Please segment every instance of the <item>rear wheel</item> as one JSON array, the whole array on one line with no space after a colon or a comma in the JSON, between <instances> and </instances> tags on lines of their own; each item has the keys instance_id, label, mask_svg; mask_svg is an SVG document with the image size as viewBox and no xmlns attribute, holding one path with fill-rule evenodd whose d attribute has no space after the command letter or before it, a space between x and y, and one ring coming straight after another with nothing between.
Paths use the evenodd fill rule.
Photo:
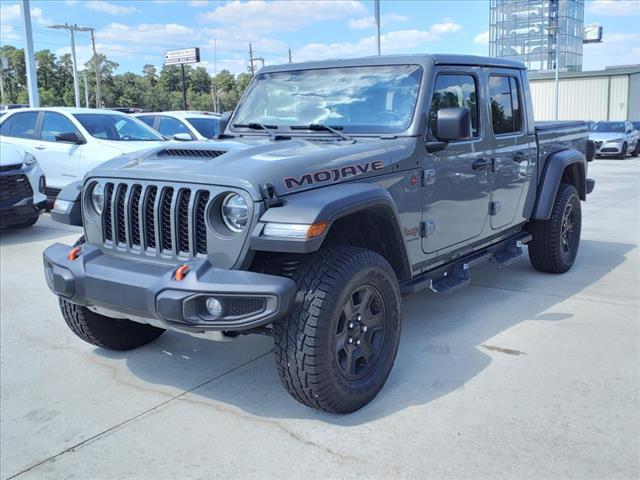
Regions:
<instances>
[{"instance_id":1,"label":"rear wheel","mask_svg":"<svg viewBox=\"0 0 640 480\"><path fill-rule=\"evenodd\" d=\"M636 145L632 153L631 152L632 157L638 157L636 156L640 155L640 138L639 138L636 143Z\"/></svg>"},{"instance_id":2,"label":"rear wheel","mask_svg":"<svg viewBox=\"0 0 640 480\"><path fill-rule=\"evenodd\" d=\"M531 222L529 229L533 237L528 246L529 257L532 264L537 270L552 273L564 273L570 269L576 258L579 246L581 230L581 206L577 190L573 185L562 183L559 188L549 220Z\"/></svg>"},{"instance_id":3,"label":"rear wheel","mask_svg":"<svg viewBox=\"0 0 640 480\"><path fill-rule=\"evenodd\" d=\"M365 249L345 246L337 246L324 249L304 259L292 276L299 287L295 305L288 316L274 325L274 350L277 368L283 385L294 398L305 405L332 413L349 413L361 408L373 399L383 386L394 363L400 337L400 296L398 283L393 269L385 259L376 253Z\"/></svg>"}]
</instances>

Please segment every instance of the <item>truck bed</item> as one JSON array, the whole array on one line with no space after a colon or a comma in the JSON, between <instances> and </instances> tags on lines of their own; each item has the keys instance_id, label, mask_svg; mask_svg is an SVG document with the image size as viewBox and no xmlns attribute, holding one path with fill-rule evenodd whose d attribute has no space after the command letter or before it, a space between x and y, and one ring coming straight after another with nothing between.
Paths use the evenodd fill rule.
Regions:
<instances>
[{"instance_id":1,"label":"truck bed","mask_svg":"<svg viewBox=\"0 0 640 480\"><path fill-rule=\"evenodd\" d=\"M547 158L554 153L565 150L572 149L579 151L589 160L588 155L588 128L586 123L582 121L551 121L547 122L535 122L535 132L538 149L538 180L542 176Z\"/></svg>"}]
</instances>

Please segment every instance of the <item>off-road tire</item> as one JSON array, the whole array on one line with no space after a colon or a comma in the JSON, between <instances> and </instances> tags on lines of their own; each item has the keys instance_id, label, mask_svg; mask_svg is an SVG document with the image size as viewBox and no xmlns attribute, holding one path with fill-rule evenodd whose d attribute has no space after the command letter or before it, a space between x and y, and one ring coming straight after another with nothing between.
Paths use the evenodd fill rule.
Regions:
<instances>
[{"instance_id":1,"label":"off-road tire","mask_svg":"<svg viewBox=\"0 0 640 480\"><path fill-rule=\"evenodd\" d=\"M374 398L383 386L392 368L397 352L401 329L400 306L401 299L397 278L390 264L381 255L369 250L347 246L326 247L313 254L302 258L292 276L298 287L295 303L287 317L274 324L274 350L277 369L283 385L293 398L310 407L333 413L350 413L364 406ZM343 309L348 298L353 299L358 288L372 288L383 305L384 334L378 345L379 353L359 378L346 378L336 357L337 329L344 320Z\"/></svg>"},{"instance_id":2,"label":"off-road tire","mask_svg":"<svg viewBox=\"0 0 640 480\"><path fill-rule=\"evenodd\" d=\"M166 330L145 324L130 321L125 319L111 318L96 313L83 306L72 303L60 297L59 302L61 311L66 323L73 333L86 342L102 348L121 351L134 349L149 343L159 337Z\"/></svg>"},{"instance_id":3,"label":"off-road tire","mask_svg":"<svg viewBox=\"0 0 640 480\"><path fill-rule=\"evenodd\" d=\"M620 159L626 159L627 152L628 146L626 142L624 142L622 146L621 153L619 154L617 158Z\"/></svg>"},{"instance_id":4,"label":"off-road tire","mask_svg":"<svg viewBox=\"0 0 640 480\"><path fill-rule=\"evenodd\" d=\"M579 196L575 187L570 184L561 183L553 207L550 220L533 221L529 226L529 230L532 235L532 240L528 245L528 251L530 260L535 269L543 272L554 273L564 273L571 268L575 260L579 246L581 226L581 208ZM564 216L569 204L575 213L574 227L576 235L571 238L569 251L564 252L562 236Z\"/></svg>"}]
</instances>

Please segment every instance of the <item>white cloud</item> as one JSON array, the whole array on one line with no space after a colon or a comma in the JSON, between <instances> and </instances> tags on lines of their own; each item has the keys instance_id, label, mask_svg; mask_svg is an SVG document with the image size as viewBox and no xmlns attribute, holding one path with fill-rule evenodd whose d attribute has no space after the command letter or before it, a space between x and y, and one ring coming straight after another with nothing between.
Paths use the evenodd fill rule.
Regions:
<instances>
[{"instance_id":1,"label":"white cloud","mask_svg":"<svg viewBox=\"0 0 640 480\"><path fill-rule=\"evenodd\" d=\"M587 12L598 15L605 16L636 16L640 15L640 3L636 0L595 0L587 4Z\"/></svg>"},{"instance_id":2,"label":"white cloud","mask_svg":"<svg viewBox=\"0 0 640 480\"><path fill-rule=\"evenodd\" d=\"M489 41L489 30L487 30L475 36L473 40L475 44L484 45L488 45Z\"/></svg>"},{"instance_id":3,"label":"white cloud","mask_svg":"<svg viewBox=\"0 0 640 480\"><path fill-rule=\"evenodd\" d=\"M7 24L0 24L0 43L5 44L3 43L18 41L22 40L22 35L18 32L14 26Z\"/></svg>"},{"instance_id":4,"label":"white cloud","mask_svg":"<svg viewBox=\"0 0 640 480\"><path fill-rule=\"evenodd\" d=\"M4 3L0 5L0 18L4 24L13 24L21 21L21 8L20 4L8 4ZM30 10L32 22L34 22L40 25L49 25L54 22L49 18L44 16L42 9L38 7L31 7Z\"/></svg>"},{"instance_id":5,"label":"white cloud","mask_svg":"<svg viewBox=\"0 0 640 480\"><path fill-rule=\"evenodd\" d=\"M583 70L599 70L608 66L636 64L640 63L640 33L608 33L604 32L602 43L585 44L583 50Z\"/></svg>"},{"instance_id":6,"label":"white cloud","mask_svg":"<svg viewBox=\"0 0 640 480\"><path fill-rule=\"evenodd\" d=\"M103 12L112 15L121 15L133 13L140 13L140 10L135 7L131 6L118 5L102 0L89 0L91 1L84 2L84 6L92 10Z\"/></svg>"},{"instance_id":7,"label":"white cloud","mask_svg":"<svg viewBox=\"0 0 640 480\"><path fill-rule=\"evenodd\" d=\"M442 23L437 23L431 26L430 31L435 34L451 33L459 31L462 27L461 25L456 23L450 18L445 18Z\"/></svg>"},{"instance_id":8,"label":"white cloud","mask_svg":"<svg viewBox=\"0 0 640 480\"><path fill-rule=\"evenodd\" d=\"M355 43L348 42L328 44L316 43L308 44L295 51L293 56L295 61L318 60L330 58L355 57L375 54L376 50L376 41L375 36L370 36L361 39ZM425 43L431 42L439 39L436 35L429 31L411 30L400 30L386 33L381 36L381 48L384 54L407 52L405 51L417 48Z\"/></svg>"},{"instance_id":9,"label":"white cloud","mask_svg":"<svg viewBox=\"0 0 640 480\"><path fill-rule=\"evenodd\" d=\"M370 29L375 28L375 17L371 16L354 19L350 19L348 23L350 29ZM390 24L395 23L405 22L409 19L406 16L392 12L391 13L385 14L381 16L381 27L384 27Z\"/></svg>"},{"instance_id":10,"label":"white cloud","mask_svg":"<svg viewBox=\"0 0 640 480\"><path fill-rule=\"evenodd\" d=\"M354 16L366 14L367 10L363 4L354 0L317 1L311 2L299 0L268 2L261 0L244 1L233 1L217 7L215 10L200 14L197 18L203 22L215 23L231 27L237 30L261 34L283 31L297 31L312 23L333 20L337 21Z\"/></svg>"}]
</instances>

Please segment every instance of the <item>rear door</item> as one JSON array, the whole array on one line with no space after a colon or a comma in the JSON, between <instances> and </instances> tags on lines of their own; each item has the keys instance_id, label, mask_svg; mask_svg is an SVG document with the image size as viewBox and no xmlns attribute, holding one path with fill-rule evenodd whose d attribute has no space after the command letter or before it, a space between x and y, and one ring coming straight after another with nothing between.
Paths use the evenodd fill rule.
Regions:
<instances>
[{"instance_id":1,"label":"rear door","mask_svg":"<svg viewBox=\"0 0 640 480\"><path fill-rule=\"evenodd\" d=\"M489 135L492 139L492 188L490 208L490 221L492 229L499 229L524 221L524 197L532 178L532 170L530 166L535 164L535 159L530 156L536 154L535 136L534 132L527 132L524 110L525 104L519 70L509 69L487 68L484 73L490 108L490 122Z\"/></svg>"},{"instance_id":2,"label":"rear door","mask_svg":"<svg viewBox=\"0 0 640 480\"><path fill-rule=\"evenodd\" d=\"M170 138L179 133L188 134L192 139L196 139L195 138L188 126L183 123L182 121L172 117L161 115L159 118L159 123L157 129L161 134L169 138Z\"/></svg>"},{"instance_id":3,"label":"rear door","mask_svg":"<svg viewBox=\"0 0 640 480\"><path fill-rule=\"evenodd\" d=\"M423 234L423 252L428 253L442 251L480 235L487 220L490 195L490 144L486 138L486 127L481 107L483 100L481 68L445 66L434 69L435 79L429 113L429 124L426 139L437 141L436 120L439 108L461 107L470 109L472 124L471 138L450 142L446 149L433 153L425 152L423 160L424 175Z\"/></svg>"}]
</instances>

